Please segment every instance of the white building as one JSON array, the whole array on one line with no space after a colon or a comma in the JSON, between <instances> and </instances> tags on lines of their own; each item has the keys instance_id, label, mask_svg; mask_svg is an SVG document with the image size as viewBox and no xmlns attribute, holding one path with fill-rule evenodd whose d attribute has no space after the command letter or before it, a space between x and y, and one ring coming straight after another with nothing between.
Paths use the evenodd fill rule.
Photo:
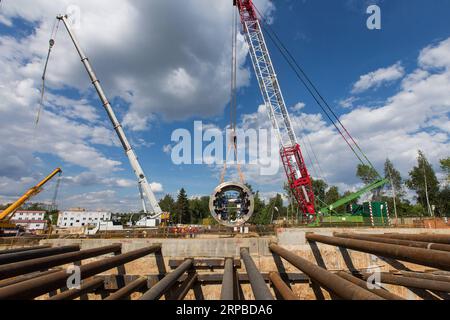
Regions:
<instances>
[{"instance_id":1,"label":"white building","mask_svg":"<svg viewBox=\"0 0 450 320\"><path fill-rule=\"evenodd\" d=\"M107 212L76 210L77 211L66 211L60 212L58 219L57 226L60 228L78 228L85 227L91 225L96 225L100 222L104 222L111 221L112 213Z\"/></svg>"},{"instance_id":2,"label":"white building","mask_svg":"<svg viewBox=\"0 0 450 320\"><path fill-rule=\"evenodd\" d=\"M46 221L45 218L46 211L16 211L10 220L11 223L21 226L28 231L43 231L47 229L48 225L47 219Z\"/></svg>"}]
</instances>

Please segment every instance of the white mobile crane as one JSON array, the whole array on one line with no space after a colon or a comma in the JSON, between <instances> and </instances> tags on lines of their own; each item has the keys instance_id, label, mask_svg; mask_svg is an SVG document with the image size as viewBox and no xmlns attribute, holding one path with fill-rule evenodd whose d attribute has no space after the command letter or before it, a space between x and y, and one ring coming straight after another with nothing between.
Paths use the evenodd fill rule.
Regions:
<instances>
[{"instance_id":1,"label":"white mobile crane","mask_svg":"<svg viewBox=\"0 0 450 320\"><path fill-rule=\"evenodd\" d=\"M144 212L148 214L145 198L147 199L152 208L153 212L149 214L149 218L154 219L159 219L163 213L140 164L136 155L125 134L122 126L118 120L112 108L89 61L87 57L81 48L70 25L67 15L59 15L57 19L63 22L66 29L69 34L85 68L111 121L121 143L129 160L138 180L138 184Z\"/></svg>"}]
</instances>

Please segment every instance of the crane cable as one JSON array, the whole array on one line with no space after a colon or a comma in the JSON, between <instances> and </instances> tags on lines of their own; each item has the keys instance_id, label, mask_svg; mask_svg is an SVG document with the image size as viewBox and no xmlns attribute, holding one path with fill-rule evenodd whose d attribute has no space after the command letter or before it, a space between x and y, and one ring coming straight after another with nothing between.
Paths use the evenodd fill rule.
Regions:
<instances>
[{"instance_id":1,"label":"crane cable","mask_svg":"<svg viewBox=\"0 0 450 320\"><path fill-rule=\"evenodd\" d=\"M257 7L253 3L253 6L260 17L260 20L263 22L262 27L266 32L271 40L283 56L298 78L303 84L308 91L339 133L360 162L361 164L370 166L377 174L380 178L380 175L366 155L339 118L305 72L300 66L294 57L277 35L272 29L267 21L260 12ZM336 121L332 119L333 117L337 120ZM364 158L367 162L363 161Z\"/></svg>"},{"instance_id":2,"label":"crane cable","mask_svg":"<svg viewBox=\"0 0 450 320\"><path fill-rule=\"evenodd\" d=\"M60 172L56 183L54 194L52 200L52 205L51 203L52 209L52 210L56 210L57 207L56 204L57 199L60 188L60 187L62 180L62 172Z\"/></svg>"},{"instance_id":3,"label":"crane cable","mask_svg":"<svg viewBox=\"0 0 450 320\"><path fill-rule=\"evenodd\" d=\"M227 164L231 151L233 151L235 159L240 180L242 184L245 184L245 177L242 171L241 165L238 158L237 131L237 34L238 26L237 13L233 6L232 39L232 51L231 72L230 115L230 128L232 132L229 145L227 152L225 161L221 176L221 183L225 183L225 177L227 169Z\"/></svg>"},{"instance_id":4,"label":"crane cable","mask_svg":"<svg viewBox=\"0 0 450 320\"><path fill-rule=\"evenodd\" d=\"M52 51L53 48L55 44L55 40L57 33L59 29L60 22L59 20L54 23L51 34L49 42L49 47L44 67L43 73L41 78L42 82L40 91L40 95L39 108L35 124L36 128L37 127L40 121L40 119L41 113L44 107L45 94L46 84L46 75L50 58Z\"/></svg>"}]
</instances>

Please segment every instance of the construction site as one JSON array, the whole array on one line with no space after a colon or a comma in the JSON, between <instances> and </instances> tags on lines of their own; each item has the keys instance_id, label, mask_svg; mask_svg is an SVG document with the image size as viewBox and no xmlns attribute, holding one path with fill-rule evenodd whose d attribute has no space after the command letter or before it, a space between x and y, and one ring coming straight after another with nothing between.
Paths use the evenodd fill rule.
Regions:
<instances>
[{"instance_id":1,"label":"construction site","mask_svg":"<svg viewBox=\"0 0 450 320\"><path fill-rule=\"evenodd\" d=\"M52 69L52 53L59 48L56 33L70 41L81 62L79 67L86 71L103 118L114 132L118 142L114 147L123 149L139 193L140 212L125 215L113 214L113 210L59 209L56 202L65 167L57 168L46 177L40 176L37 184L11 198L0 212L0 300L164 300L187 301L220 300L226 301L317 300L450 300L450 237L448 180L441 182L441 189L431 187L429 171L433 169L424 157L420 158L417 171L421 176L411 175L411 188L416 187L418 205L403 206L393 166L385 166L385 174L381 174L347 126L284 44L252 0L229 0L229 10L233 9L231 64L231 121L227 129L229 143L218 185L200 204L209 212L194 221L190 210L190 219L177 212L180 200L167 208L143 168L148 159L138 158L134 138L130 138L121 118L124 113L111 103L95 70L96 61L89 60L68 14L56 15L43 70L36 128L45 116L46 80ZM257 189L261 186L247 184L246 167L238 158L240 141L237 119L240 112L239 102L238 65L240 36L248 49L254 79L262 95L263 107L277 139L286 195L285 199L271 200L263 210ZM310 154L293 118L293 111L286 103L276 69L277 65L269 48L278 48L277 57L283 57L344 146L358 164L365 185L361 188L352 187L344 195L330 196L330 185L318 183L322 169L314 151ZM53 199L46 208L26 206L51 184L55 185ZM400 211L421 207L421 216L402 215ZM448 159L441 161L443 172L448 172ZM413 182L425 178L424 185L417 186ZM237 173L227 181L229 171ZM265 40L269 38L274 43L269 46ZM230 156L236 161L228 162Z\"/></svg>"}]
</instances>

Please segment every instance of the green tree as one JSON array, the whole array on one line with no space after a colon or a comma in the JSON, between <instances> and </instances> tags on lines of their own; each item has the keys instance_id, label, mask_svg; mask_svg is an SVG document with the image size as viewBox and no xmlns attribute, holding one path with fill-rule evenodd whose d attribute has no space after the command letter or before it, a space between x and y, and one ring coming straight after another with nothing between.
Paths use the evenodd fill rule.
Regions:
<instances>
[{"instance_id":1,"label":"green tree","mask_svg":"<svg viewBox=\"0 0 450 320\"><path fill-rule=\"evenodd\" d=\"M377 171L372 167L367 165L364 165L360 164L359 166L358 164L356 176L362 180L364 184L368 185L375 182L378 178L379 180L379 175ZM382 187L375 189L372 192L375 200L380 200L380 196Z\"/></svg>"},{"instance_id":2,"label":"green tree","mask_svg":"<svg viewBox=\"0 0 450 320\"><path fill-rule=\"evenodd\" d=\"M190 223L191 217L190 215L189 202L187 195L187 194L184 188L182 188L178 194L176 205L176 209L175 211L176 213L173 220L176 223L186 224Z\"/></svg>"},{"instance_id":3,"label":"green tree","mask_svg":"<svg viewBox=\"0 0 450 320\"><path fill-rule=\"evenodd\" d=\"M389 180L392 185L392 186L395 190L396 195L397 199L400 199L404 197L403 184L403 180L400 173L394 166L390 159L386 159L385 165L384 166L384 170L385 178Z\"/></svg>"},{"instance_id":4,"label":"green tree","mask_svg":"<svg viewBox=\"0 0 450 320\"><path fill-rule=\"evenodd\" d=\"M333 204L341 198L339 191L339 188L336 186L331 186L325 194L325 202L329 205Z\"/></svg>"},{"instance_id":5,"label":"green tree","mask_svg":"<svg viewBox=\"0 0 450 320\"><path fill-rule=\"evenodd\" d=\"M209 197L200 197L202 198L197 198L189 200L189 205L190 213L192 217L192 222L197 224L202 222L202 220L206 218L210 215L209 208Z\"/></svg>"},{"instance_id":6,"label":"green tree","mask_svg":"<svg viewBox=\"0 0 450 320\"><path fill-rule=\"evenodd\" d=\"M176 205L175 201L171 195L167 195L159 201L159 204L163 212L167 212L172 214L176 207Z\"/></svg>"},{"instance_id":7,"label":"green tree","mask_svg":"<svg viewBox=\"0 0 450 320\"><path fill-rule=\"evenodd\" d=\"M372 167L367 165L359 164L357 168L357 171L356 176L362 180L365 184L369 184L374 182L375 181L379 178L379 176L376 170Z\"/></svg>"},{"instance_id":8,"label":"green tree","mask_svg":"<svg viewBox=\"0 0 450 320\"><path fill-rule=\"evenodd\" d=\"M325 202L326 195L326 191L328 187L327 183L324 181L319 179L317 180L313 180L312 182L313 190L315 197L315 204L317 208L320 208L325 207L325 204L329 204Z\"/></svg>"},{"instance_id":9,"label":"green tree","mask_svg":"<svg viewBox=\"0 0 450 320\"><path fill-rule=\"evenodd\" d=\"M415 191L417 196L417 201L422 204L424 208L428 207L427 197L426 195L428 191L428 196L430 205L436 205L438 201L439 193L439 183L434 170L432 166L427 159L425 155L422 151L419 151L417 161L417 165L409 172L410 179L406 181L406 184L410 189Z\"/></svg>"},{"instance_id":10,"label":"green tree","mask_svg":"<svg viewBox=\"0 0 450 320\"><path fill-rule=\"evenodd\" d=\"M447 182L449 182L450 184L450 157L448 157L448 158L440 160L441 169L442 169L447 176Z\"/></svg>"},{"instance_id":11,"label":"green tree","mask_svg":"<svg viewBox=\"0 0 450 320\"><path fill-rule=\"evenodd\" d=\"M450 217L450 187L446 185L446 187L441 190L440 190L437 202L436 209L436 214L437 216L446 217Z\"/></svg>"}]
</instances>

